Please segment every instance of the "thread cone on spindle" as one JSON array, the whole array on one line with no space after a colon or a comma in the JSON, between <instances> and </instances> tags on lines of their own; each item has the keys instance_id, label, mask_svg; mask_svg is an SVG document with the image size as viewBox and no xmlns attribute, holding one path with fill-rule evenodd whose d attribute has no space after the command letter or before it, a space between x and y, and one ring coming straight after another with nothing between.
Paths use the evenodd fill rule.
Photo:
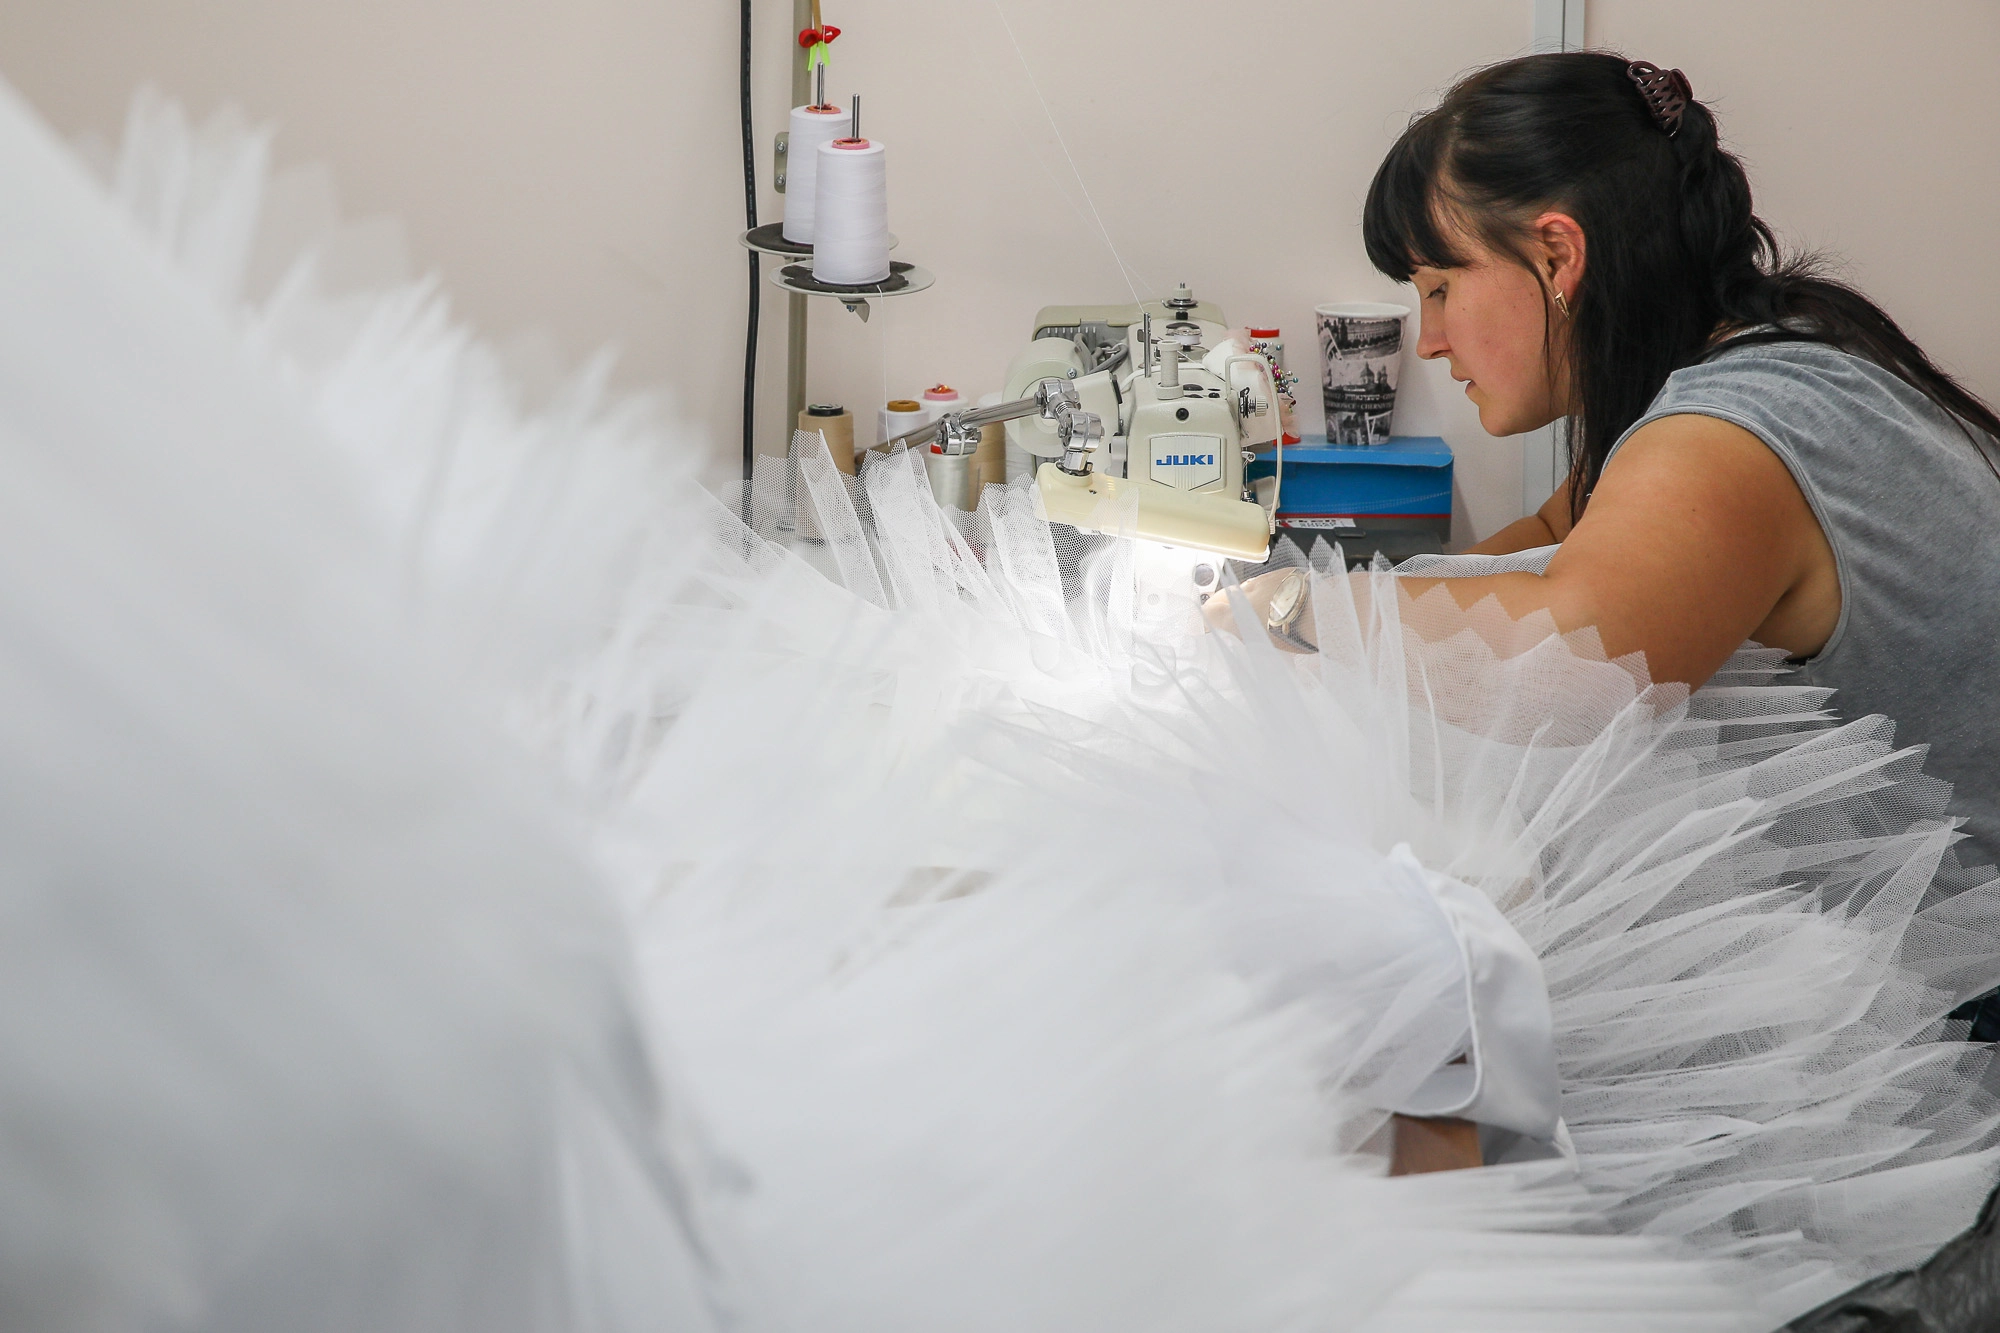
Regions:
<instances>
[{"instance_id":1,"label":"thread cone on spindle","mask_svg":"<svg viewBox=\"0 0 2000 1333\"><path fill-rule=\"evenodd\" d=\"M815 209L817 194L818 153L821 145L850 136L852 123L850 113L842 108L816 105L792 108L786 156L787 161L784 216L782 234L787 241L799 244L813 244L815 237Z\"/></svg>"},{"instance_id":2,"label":"thread cone on spindle","mask_svg":"<svg viewBox=\"0 0 2000 1333\"><path fill-rule=\"evenodd\" d=\"M840 286L859 286L882 281L890 277L890 241L886 215L886 152L882 142L846 137L819 146L817 161L813 274L819 282Z\"/></svg>"}]
</instances>

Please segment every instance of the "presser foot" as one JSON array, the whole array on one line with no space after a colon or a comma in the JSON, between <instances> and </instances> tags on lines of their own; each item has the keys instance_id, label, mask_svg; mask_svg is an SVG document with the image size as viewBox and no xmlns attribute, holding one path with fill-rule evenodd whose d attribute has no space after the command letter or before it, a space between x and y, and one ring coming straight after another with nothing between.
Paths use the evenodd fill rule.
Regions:
<instances>
[{"instance_id":1,"label":"presser foot","mask_svg":"<svg viewBox=\"0 0 2000 1333\"><path fill-rule=\"evenodd\" d=\"M1283 651L1309 656L1320 652L1312 635L1310 582L1304 570L1288 569L1255 576L1239 586L1253 610L1257 612L1271 641ZM1204 617L1210 628L1236 632L1236 625L1225 590L1219 588L1199 594Z\"/></svg>"},{"instance_id":2,"label":"presser foot","mask_svg":"<svg viewBox=\"0 0 2000 1333\"><path fill-rule=\"evenodd\" d=\"M1303 570L1291 569L1278 574L1273 580L1275 588L1265 610L1264 625L1272 640L1283 649L1299 654L1317 654L1317 645L1305 636L1310 622L1306 614L1311 602L1309 582Z\"/></svg>"}]
</instances>

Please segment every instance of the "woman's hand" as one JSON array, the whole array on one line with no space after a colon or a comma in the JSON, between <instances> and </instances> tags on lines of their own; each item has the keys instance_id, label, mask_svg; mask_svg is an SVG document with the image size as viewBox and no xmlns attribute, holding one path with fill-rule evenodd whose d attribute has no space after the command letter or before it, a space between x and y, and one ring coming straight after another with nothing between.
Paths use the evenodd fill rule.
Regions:
<instances>
[{"instance_id":1,"label":"woman's hand","mask_svg":"<svg viewBox=\"0 0 2000 1333\"><path fill-rule=\"evenodd\" d=\"M1389 1176L1397 1176L1473 1168L1484 1165L1476 1124L1456 1118L1420 1118L1394 1114L1391 1118L1393 1136Z\"/></svg>"},{"instance_id":2,"label":"woman's hand","mask_svg":"<svg viewBox=\"0 0 2000 1333\"><path fill-rule=\"evenodd\" d=\"M1305 570L1286 568L1258 574L1240 584L1237 591L1277 645L1292 652L1309 653L1318 650L1311 608L1311 582ZM1209 597L1202 609L1208 628L1235 633L1239 625L1227 588Z\"/></svg>"}]
</instances>

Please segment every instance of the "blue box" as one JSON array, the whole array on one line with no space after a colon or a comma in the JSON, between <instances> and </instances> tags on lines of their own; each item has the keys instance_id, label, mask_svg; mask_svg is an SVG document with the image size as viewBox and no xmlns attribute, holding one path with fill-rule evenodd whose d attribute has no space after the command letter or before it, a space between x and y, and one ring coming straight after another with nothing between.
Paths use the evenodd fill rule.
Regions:
<instances>
[{"instance_id":1,"label":"blue box","mask_svg":"<svg viewBox=\"0 0 2000 1333\"><path fill-rule=\"evenodd\" d=\"M1448 445L1439 437L1394 437L1379 445L1336 445L1317 435L1284 450L1284 472L1277 516L1278 523L1302 534L1319 530L1333 536L1354 528L1433 531L1440 545L1449 539L1451 519L1453 455ZM1272 455L1262 455L1247 468L1251 481L1272 476L1276 470Z\"/></svg>"}]
</instances>

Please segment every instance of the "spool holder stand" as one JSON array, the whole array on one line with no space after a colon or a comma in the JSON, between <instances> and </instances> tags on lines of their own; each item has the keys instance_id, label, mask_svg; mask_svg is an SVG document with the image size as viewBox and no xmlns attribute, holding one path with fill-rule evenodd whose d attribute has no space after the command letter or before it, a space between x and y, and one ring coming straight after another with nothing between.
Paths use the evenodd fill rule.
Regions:
<instances>
[{"instance_id":1,"label":"spool holder stand","mask_svg":"<svg viewBox=\"0 0 2000 1333\"><path fill-rule=\"evenodd\" d=\"M914 294L927 288L936 280L928 271L907 263L892 262L890 277L881 282L856 286L837 286L813 281L808 263L812 247L784 240L781 221L743 232L738 241L748 249L791 261L769 276L771 281L788 292L787 351L787 423L795 423L806 406L807 342L809 299L814 296L835 299L866 323L870 315L870 301ZM809 55L794 42L786 43L792 65L791 98L786 111L817 96L809 66ZM774 184L779 193L784 193L790 147L788 131L776 135ZM794 0L793 33L814 26L813 0ZM892 235L889 242L893 250L898 240Z\"/></svg>"},{"instance_id":2,"label":"spool holder stand","mask_svg":"<svg viewBox=\"0 0 2000 1333\"><path fill-rule=\"evenodd\" d=\"M936 278L928 271L906 262L892 261L890 277L875 283L848 286L822 283L813 277L808 262L813 254L813 246L783 239L781 222L765 224L739 235L739 244L757 252L790 261L770 275L770 281L787 291L796 300L811 296L829 297L838 300L865 323L870 315L869 300L913 294L932 286ZM889 239L892 251L899 242L892 233Z\"/></svg>"}]
</instances>

